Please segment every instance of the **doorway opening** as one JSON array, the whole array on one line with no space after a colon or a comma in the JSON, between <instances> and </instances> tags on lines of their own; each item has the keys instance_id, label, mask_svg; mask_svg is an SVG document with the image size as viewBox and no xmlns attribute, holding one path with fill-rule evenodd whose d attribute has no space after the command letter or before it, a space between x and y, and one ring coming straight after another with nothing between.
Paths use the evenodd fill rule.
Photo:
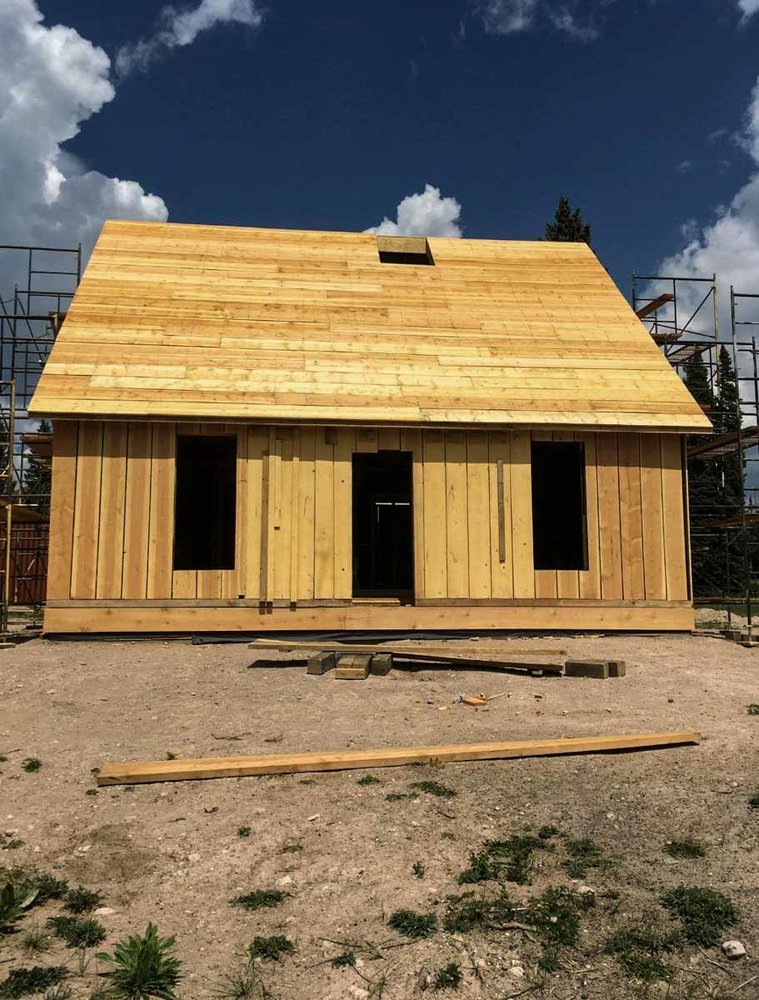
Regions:
<instances>
[{"instance_id":1,"label":"doorway opening","mask_svg":"<svg viewBox=\"0 0 759 1000\"><path fill-rule=\"evenodd\" d=\"M412 454L408 452L385 451L374 454L353 454L353 596L358 597L388 597L411 598L413 594Z\"/></svg>"}]
</instances>

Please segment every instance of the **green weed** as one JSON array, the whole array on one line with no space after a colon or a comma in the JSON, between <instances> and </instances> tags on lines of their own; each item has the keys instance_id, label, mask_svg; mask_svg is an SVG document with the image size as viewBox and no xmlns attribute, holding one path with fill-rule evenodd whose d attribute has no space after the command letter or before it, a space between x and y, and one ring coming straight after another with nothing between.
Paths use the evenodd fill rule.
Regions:
<instances>
[{"instance_id":1,"label":"green weed","mask_svg":"<svg viewBox=\"0 0 759 1000\"><path fill-rule=\"evenodd\" d=\"M367 786L377 784L381 784L380 779L375 775L370 773L365 775L358 779L357 784L361 786Z\"/></svg>"},{"instance_id":2,"label":"green weed","mask_svg":"<svg viewBox=\"0 0 759 1000\"><path fill-rule=\"evenodd\" d=\"M41 966L34 966L30 968L19 968L11 970L6 980L0 983L0 998L11 1000L40 993L61 982L68 976L68 970L62 966L45 967Z\"/></svg>"},{"instance_id":3,"label":"green weed","mask_svg":"<svg viewBox=\"0 0 759 1000\"><path fill-rule=\"evenodd\" d=\"M746 710L748 715L755 716L759 716L759 704L753 703L748 705Z\"/></svg>"},{"instance_id":4,"label":"green weed","mask_svg":"<svg viewBox=\"0 0 759 1000\"><path fill-rule=\"evenodd\" d=\"M569 856L561 863L570 878L579 879L584 877L590 868L606 868L610 866L610 862L604 858L600 847L590 838L567 841L566 849Z\"/></svg>"},{"instance_id":5,"label":"green weed","mask_svg":"<svg viewBox=\"0 0 759 1000\"><path fill-rule=\"evenodd\" d=\"M437 990L450 989L457 989L461 984L463 977L459 963L451 962L437 971L434 977L432 984L433 989Z\"/></svg>"},{"instance_id":6,"label":"green weed","mask_svg":"<svg viewBox=\"0 0 759 1000\"><path fill-rule=\"evenodd\" d=\"M8 762L8 756L4 754L0 754L0 764Z\"/></svg>"},{"instance_id":7,"label":"green weed","mask_svg":"<svg viewBox=\"0 0 759 1000\"><path fill-rule=\"evenodd\" d=\"M217 1000L267 1000L270 996L264 985L259 972L258 972L251 961L241 971L225 974L214 993Z\"/></svg>"},{"instance_id":8,"label":"green weed","mask_svg":"<svg viewBox=\"0 0 759 1000\"><path fill-rule=\"evenodd\" d=\"M69 948L76 949L90 948L102 943L106 937L105 928L96 920L92 918L83 918L68 916L54 916L47 919L47 925Z\"/></svg>"},{"instance_id":9,"label":"green weed","mask_svg":"<svg viewBox=\"0 0 759 1000\"><path fill-rule=\"evenodd\" d=\"M33 773L38 771L42 768L42 763L40 759L35 757L25 758L21 765L23 770L28 773Z\"/></svg>"},{"instance_id":10,"label":"green weed","mask_svg":"<svg viewBox=\"0 0 759 1000\"><path fill-rule=\"evenodd\" d=\"M425 780L423 781L411 783L411 788L436 797L449 799L457 796L457 792L448 786L433 780Z\"/></svg>"},{"instance_id":11,"label":"green weed","mask_svg":"<svg viewBox=\"0 0 759 1000\"><path fill-rule=\"evenodd\" d=\"M7 833L0 833L0 850L14 850L23 846L24 842L22 839L16 838Z\"/></svg>"},{"instance_id":12,"label":"green weed","mask_svg":"<svg viewBox=\"0 0 759 1000\"><path fill-rule=\"evenodd\" d=\"M387 922L388 926L403 936L414 939L431 937L437 930L437 918L434 913L424 914L407 909L402 909L392 913Z\"/></svg>"},{"instance_id":13,"label":"green weed","mask_svg":"<svg viewBox=\"0 0 759 1000\"><path fill-rule=\"evenodd\" d=\"M65 897L64 908L69 912L79 915L91 912L101 906L104 898L102 893L92 890L81 885L76 888L68 890Z\"/></svg>"},{"instance_id":14,"label":"green weed","mask_svg":"<svg viewBox=\"0 0 759 1000\"><path fill-rule=\"evenodd\" d=\"M258 959L277 962L281 961L283 957L294 954L295 948L294 944L283 936L277 935L268 937L255 937L253 941L248 948L248 954L251 959Z\"/></svg>"},{"instance_id":15,"label":"green weed","mask_svg":"<svg viewBox=\"0 0 759 1000\"><path fill-rule=\"evenodd\" d=\"M412 872L414 876L418 879L424 879L426 872L426 866L420 861L415 861L412 865Z\"/></svg>"},{"instance_id":16,"label":"green weed","mask_svg":"<svg viewBox=\"0 0 759 1000\"><path fill-rule=\"evenodd\" d=\"M722 932L737 922L739 918L738 911L730 900L718 891L703 887L682 885L677 888L669 891L661 897L661 902L671 915L680 921L685 939L690 943L707 947L719 944Z\"/></svg>"},{"instance_id":17,"label":"green weed","mask_svg":"<svg viewBox=\"0 0 759 1000\"><path fill-rule=\"evenodd\" d=\"M446 931L452 933L468 933L474 930L496 929L501 925L514 919L515 911L514 904L507 892L503 891L495 898L476 897L471 890L460 895L448 897L446 910L443 920L443 926Z\"/></svg>"},{"instance_id":18,"label":"green weed","mask_svg":"<svg viewBox=\"0 0 759 1000\"><path fill-rule=\"evenodd\" d=\"M175 937L161 938L155 925L149 923L144 935L134 935L117 943L112 954L97 953L98 960L112 964L114 968L99 974L108 982L110 995L121 1000L145 1000L152 997L161 1000L176 1000L175 989L181 977L181 961L173 955Z\"/></svg>"},{"instance_id":19,"label":"green weed","mask_svg":"<svg viewBox=\"0 0 759 1000\"><path fill-rule=\"evenodd\" d=\"M553 850L546 838L535 837L530 834L513 835L505 840L490 840L485 842L480 852L471 855L469 861L470 867L458 877L459 884L471 884L498 879L502 875L509 881L520 885L529 884L533 861L533 855L536 850Z\"/></svg>"},{"instance_id":20,"label":"green weed","mask_svg":"<svg viewBox=\"0 0 759 1000\"><path fill-rule=\"evenodd\" d=\"M592 896L581 895L564 886L553 886L531 901L526 910L526 923L535 927L548 946L563 947L574 947L579 940L580 924L580 914L594 904Z\"/></svg>"},{"instance_id":21,"label":"green weed","mask_svg":"<svg viewBox=\"0 0 759 1000\"><path fill-rule=\"evenodd\" d=\"M252 830L250 826L240 826L237 830L238 837L243 838L247 838L251 836Z\"/></svg>"},{"instance_id":22,"label":"green weed","mask_svg":"<svg viewBox=\"0 0 759 1000\"><path fill-rule=\"evenodd\" d=\"M0 938L5 933L13 931L16 924L35 901L37 894L33 891L27 891L21 886L8 882L0 892Z\"/></svg>"},{"instance_id":23,"label":"green weed","mask_svg":"<svg viewBox=\"0 0 759 1000\"><path fill-rule=\"evenodd\" d=\"M333 968L355 967L356 963L356 956L354 950L349 950L338 955L333 958L330 963Z\"/></svg>"},{"instance_id":24,"label":"green weed","mask_svg":"<svg viewBox=\"0 0 759 1000\"><path fill-rule=\"evenodd\" d=\"M538 831L538 837L542 840L549 840L558 835L560 831L557 827L550 825L543 825Z\"/></svg>"},{"instance_id":25,"label":"green weed","mask_svg":"<svg viewBox=\"0 0 759 1000\"><path fill-rule=\"evenodd\" d=\"M301 843L297 842L292 842L284 845L281 849L280 853L284 854L291 853L296 853L302 851L303 847Z\"/></svg>"},{"instance_id":26,"label":"green weed","mask_svg":"<svg viewBox=\"0 0 759 1000\"><path fill-rule=\"evenodd\" d=\"M237 896L230 899L231 905L239 906L252 911L264 908L272 908L277 906L292 894L285 891L279 890L254 890L249 893Z\"/></svg>"},{"instance_id":27,"label":"green weed","mask_svg":"<svg viewBox=\"0 0 759 1000\"><path fill-rule=\"evenodd\" d=\"M404 800L412 798L413 797L409 795L404 793L392 792L385 796L386 801L392 802Z\"/></svg>"},{"instance_id":28,"label":"green weed","mask_svg":"<svg viewBox=\"0 0 759 1000\"><path fill-rule=\"evenodd\" d=\"M750 808L759 808L759 790L748 800L748 804Z\"/></svg>"},{"instance_id":29,"label":"green weed","mask_svg":"<svg viewBox=\"0 0 759 1000\"><path fill-rule=\"evenodd\" d=\"M20 947L24 954L31 958L45 953L50 950L51 939L49 934L43 927L34 927L25 932L21 938L20 943Z\"/></svg>"},{"instance_id":30,"label":"green weed","mask_svg":"<svg viewBox=\"0 0 759 1000\"><path fill-rule=\"evenodd\" d=\"M679 859L688 859L703 858L706 854L704 847L698 842L690 838L686 838L679 841L670 841L664 845L664 851L672 857Z\"/></svg>"},{"instance_id":31,"label":"green weed","mask_svg":"<svg viewBox=\"0 0 759 1000\"><path fill-rule=\"evenodd\" d=\"M676 932L664 930L650 925L635 925L617 930L607 940L604 947L605 952L615 956L626 973L631 977L645 981L666 980L671 978L672 971L662 959L662 955L675 951L681 943L680 935Z\"/></svg>"}]
</instances>

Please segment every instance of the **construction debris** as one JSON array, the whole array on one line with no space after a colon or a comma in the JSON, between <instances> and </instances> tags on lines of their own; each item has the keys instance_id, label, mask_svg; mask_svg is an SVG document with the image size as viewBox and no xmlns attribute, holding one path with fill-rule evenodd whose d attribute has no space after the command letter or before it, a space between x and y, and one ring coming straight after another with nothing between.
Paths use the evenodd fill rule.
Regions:
<instances>
[{"instance_id":1,"label":"construction debris","mask_svg":"<svg viewBox=\"0 0 759 1000\"><path fill-rule=\"evenodd\" d=\"M467 761L581 754L621 750L636 750L671 747L699 743L702 737L697 732L685 731L630 735L614 735L471 744L298 753L113 763L105 764L97 775L97 785L128 784L293 773L400 766L421 763Z\"/></svg>"}]
</instances>

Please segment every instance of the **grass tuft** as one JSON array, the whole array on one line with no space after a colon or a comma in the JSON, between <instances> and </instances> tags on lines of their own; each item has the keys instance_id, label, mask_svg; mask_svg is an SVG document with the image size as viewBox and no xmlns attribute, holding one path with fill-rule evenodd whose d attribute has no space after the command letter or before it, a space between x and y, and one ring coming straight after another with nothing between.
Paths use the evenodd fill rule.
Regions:
<instances>
[{"instance_id":1,"label":"grass tuft","mask_svg":"<svg viewBox=\"0 0 759 1000\"><path fill-rule=\"evenodd\" d=\"M591 895L581 895L564 886L553 886L531 901L526 910L526 922L536 928L547 946L562 947L574 947L578 944L580 929L580 914L595 903Z\"/></svg>"},{"instance_id":2,"label":"grass tuft","mask_svg":"<svg viewBox=\"0 0 759 1000\"><path fill-rule=\"evenodd\" d=\"M589 869L610 868L610 862L604 858L601 848L590 838L583 838L569 841L566 846L568 857L561 863L570 878L579 879L584 877Z\"/></svg>"},{"instance_id":3,"label":"grass tuft","mask_svg":"<svg viewBox=\"0 0 759 1000\"><path fill-rule=\"evenodd\" d=\"M404 800L412 798L413 797L409 795L404 793L392 792L385 796L386 801L392 802Z\"/></svg>"},{"instance_id":4,"label":"grass tuft","mask_svg":"<svg viewBox=\"0 0 759 1000\"><path fill-rule=\"evenodd\" d=\"M252 830L250 826L240 826L237 830L238 837L243 838L247 838L251 836Z\"/></svg>"},{"instance_id":5,"label":"grass tuft","mask_svg":"<svg viewBox=\"0 0 759 1000\"><path fill-rule=\"evenodd\" d=\"M552 825L543 825L538 831L538 837L542 840L549 840L558 835L560 831L558 828Z\"/></svg>"},{"instance_id":6,"label":"grass tuft","mask_svg":"<svg viewBox=\"0 0 759 1000\"><path fill-rule=\"evenodd\" d=\"M377 784L381 784L380 779L375 775L370 773L364 775L357 780L357 784L361 786L367 786Z\"/></svg>"},{"instance_id":7,"label":"grass tuft","mask_svg":"<svg viewBox=\"0 0 759 1000\"><path fill-rule=\"evenodd\" d=\"M411 788L436 797L449 799L458 796L456 790L439 782L432 780L425 780L423 781L411 783Z\"/></svg>"},{"instance_id":8,"label":"grass tuft","mask_svg":"<svg viewBox=\"0 0 759 1000\"><path fill-rule=\"evenodd\" d=\"M291 853L296 853L302 851L303 847L301 843L297 842L292 842L284 845L281 849L280 853L284 854Z\"/></svg>"},{"instance_id":9,"label":"grass tuft","mask_svg":"<svg viewBox=\"0 0 759 1000\"><path fill-rule=\"evenodd\" d=\"M254 890L249 893L237 896L230 899L230 905L239 906L252 911L264 908L272 908L278 906L287 898L291 896L289 892L278 890Z\"/></svg>"},{"instance_id":10,"label":"grass tuft","mask_svg":"<svg viewBox=\"0 0 759 1000\"><path fill-rule=\"evenodd\" d=\"M333 968L356 967L356 956L354 950L349 950L338 955L333 958L330 963Z\"/></svg>"},{"instance_id":11,"label":"grass tuft","mask_svg":"<svg viewBox=\"0 0 759 1000\"><path fill-rule=\"evenodd\" d=\"M437 931L437 918L434 913L422 914L409 909L402 909L392 913L387 922L388 926L403 936L414 939L426 938L431 936Z\"/></svg>"},{"instance_id":12,"label":"grass tuft","mask_svg":"<svg viewBox=\"0 0 759 1000\"><path fill-rule=\"evenodd\" d=\"M47 919L47 926L70 948L82 949L96 946L104 941L106 937L106 931L102 924L92 918L83 918L68 916L54 916Z\"/></svg>"},{"instance_id":13,"label":"grass tuft","mask_svg":"<svg viewBox=\"0 0 759 1000\"><path fill-rule=\"evenodd\" d=\"M22 765L21 764L23 770L28 773L33 773L38 771L42 768L42 763L40 759L36 757L30 757L23 760Z\"/></svg>"},{"instance_id":14,"label":"grass tuft","mask_svg":"<svg viewBox=\"0 0 759 1000\"><path fill-rule=\"evenodd\" d=\"M617 930L608 938L604 947L605 952L616 957L625 972L633 978L644 981L667 980L671 979L672 971L662 959L662 955L675 951L681 943L679 932L660 929L653 924L630 926Z\"/></svg>"},{"instance_id":15,"label":"grass tuft","mask_svg":"<svg viewBox=\"0 0 759 1000\"><path fill-rule=\"evenodd\" d=\"M434 977L432 984L433 989L437 990L450 989L458 989L462 982L463 978L460 965L452 961L437 971Z\"/></svg>"},{"instance_id":16,"label":"grass tuft","mask_svg":"<svg viewBox=\"0 0 759 1000\"><path fill-rule=\"evenodd\" d=\"M43 1000L70 1000L74 997L73 990L68 986L60 984L53 987L45 992Z\"/></svg>"},{"instance_id":17,"label":"grass tuft","mask_svg":"<svg viewBox=\"0 0 759 1000\"><path fill-rule=\"evenodd\" d=\"M21 938L20 943L20 948L25 955L30 958L38 956L43 954L50 950L51 942L51 936L43 927L33 927L26 931Z\"/></svg>"},{"instance_id":18,"label":"grass tuft","mask_svg":"<svg viewBox=\"0 0 759 1000\"><path fill-rule=\"evenodd\" d=\"M101 906L104 898L102 893L92 890L80 885L74 889L70 889L66 894L64 903L64 907L67 911L78 915L91 912Z\"/></svg>"},{"instance_id":19,"label":"grass tuft","mask_svg":"<svg viewBox=\"0 0 759 1000\"><path fill-rule=\"evenodd\" d=\"M283 957L294 954L295 946L286 937L279 935L267 937L256 936L248 948L248 954L251 959L279 962Z\"/></svg>"},{"instance_id":20,"label":"grass tuft","mask_svg":"<svg viewBox=\"0 0 759 1000\"><path fill-rule=\"evenodd\" d=\"M415 861L412 865L412 872L416 879L424 879L426 872L426 867L423 862L419 861Z\"/></svg>"},{"instance_id":21,"label":"grass tuft","mask_svg":"<svg viewBox=\"0 0 759 1000\"><path fill-rule=\"evenodd\" d=\"M664 851L672 857L680 859L692 859L705 857L706 853L705 848L698 842L689 837L679 841L675 840L669 842L664 845Z\"/></svg>"},{"instance_id":22,"label":"grass tuft","mask_svg":"<svg viewBox=\"0 0 759 1000\"><path fill-rule=\"evenodd\" d=\"M452 933L467 933L475 930L496 929L501 925L514 919L515 907L508 893L504 890L496 897L492 899L476 897L471 890L460 895L448 897L446 910L443 920L443 926L446 931Z\"/></svg>"},{"instance_id":23,"label":"grass tuft","mask_svg":"<svg viewBox=\"0 0 759 1000\"><path fill-rule=\"evenodd\" d=\"M471 855L469 861L470 867L458 877L458 884L475 884L480 882L496 880L503 875L507 881L522 885L529 884L533 863L533 855L536 850L553 850L547 838L536 837L530 834L513 835L505 840L490 840L485 842L480 852Z\"/></svg>"},{"instance_id":24,"label":"grass tuft","mask_svg":"<svg viewBox=\"0 0 759 1000\"><path fill-rule=\"evenodd\" d=\"M679 920L683 929L683 935L689 943L707 947L719 944L722 932L737 922L739 918L738 911L730 900L718 891L703 887L682 885L677 888L669 891L661 897L661 902L671 915Z\"/></svg>"},{"instance_id":25,"label":"grass tuft","mask_svg":"<svg viewBox=\"0 0 759 1000\"><path fill-rule=\"evenodd\" d=\"M108 982L108 995L119 1000L146 1000L154 997L163 1000L175 1000L175 989L180 980L182 963L173 953L175 937L161 938L155 925L149 922L144 935L134 935L117 943L112 954L100 953L96 956L98 960L110 963L115 967L99 975Z\"/></svg>"},{"instance_id":26,"label":"grass tuft","mask_svg":"<svg viewBox=\"0 0 759 1000\"><path fill-rule=\"evenodd\" d=\"M39 993L52 987L63 981L68 976L68 970L62 966L47 967L43 966L34 966L29 968L17 968L10 971L8 977L0 985L0 998L12 1000Z\"/></svg>"}]
</instances>

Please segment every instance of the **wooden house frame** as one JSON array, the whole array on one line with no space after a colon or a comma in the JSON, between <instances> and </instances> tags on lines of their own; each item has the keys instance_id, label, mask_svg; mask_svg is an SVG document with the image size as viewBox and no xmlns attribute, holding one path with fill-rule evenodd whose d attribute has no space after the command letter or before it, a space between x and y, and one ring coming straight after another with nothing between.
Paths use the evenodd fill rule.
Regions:
<instances>
[{"instance_id":1,"label":"wooden house frame","mask_svg":"<svg viewBox=\"0 0 759 1000\"><path fill-rule=\"evenodd\" d=\"M416 629L688 629L692 626L683 435L710 431L708 421L588 247L583 244L394 238L373 235L107 222L38 385L30 412L54 420L51 534L45 628L48 633Z\"/></svg>"}]
</instances>

